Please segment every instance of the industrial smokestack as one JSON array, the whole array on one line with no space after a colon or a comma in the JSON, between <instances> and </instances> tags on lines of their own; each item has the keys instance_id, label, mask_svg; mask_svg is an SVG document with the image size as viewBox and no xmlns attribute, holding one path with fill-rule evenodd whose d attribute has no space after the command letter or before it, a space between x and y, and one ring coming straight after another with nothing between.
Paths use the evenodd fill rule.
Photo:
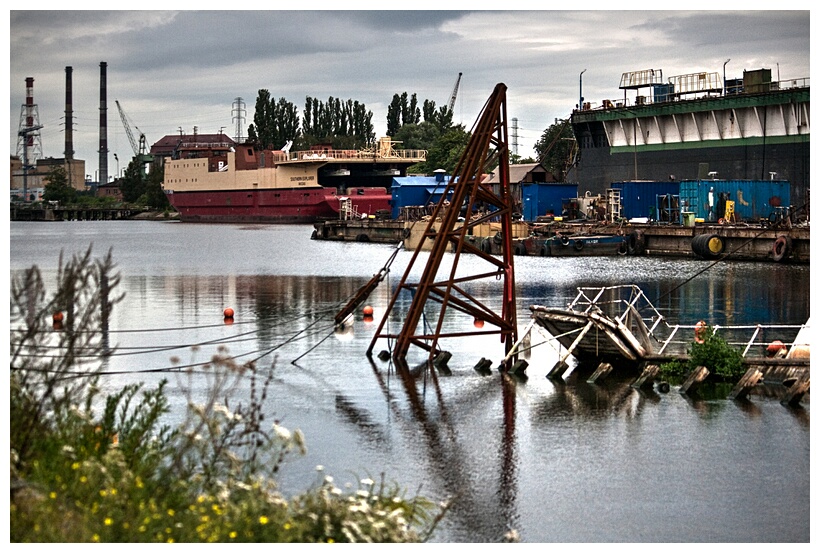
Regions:
<instances>
[{"instance_id":1,"label":"industrial smokestack","mask_svg":"<svg viewBox=\"0 0 820 553\"><path fill-rule=\"evenodd\" d=\"M107 97L106 83L107 63L101 61L100 66L100 128L99 151L99 184L104 184L108 182L108 175L107 156L108 152L107 143L107 107L106 103Z\"/></svg>"},{"instance_id":2,"label":"industrial smokestack","mask_svg":"<svg viewBox=\"0 0 820 553\"><path fill-rule=\"evenodd\" d=\"M65 69L66 75L66 93L65 108L65 148L64 155L66 160L73 160L73 128L72 75L72 67L67 65Z\"/></svg>"}]
</instances>

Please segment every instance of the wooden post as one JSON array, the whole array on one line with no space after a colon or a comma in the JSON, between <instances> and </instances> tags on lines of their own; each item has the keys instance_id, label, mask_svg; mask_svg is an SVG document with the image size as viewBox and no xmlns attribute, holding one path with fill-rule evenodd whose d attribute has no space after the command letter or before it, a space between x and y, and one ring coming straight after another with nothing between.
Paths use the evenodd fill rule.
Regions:
<instances>
[{"instance_id":1,"label":"wooden post","mask_svg":"<svg viewBox=\"0 0 820 553\"><path fill-rule=\"evenodd\" d=\"M807 369L788 390L786 396L781 400L781 404L793 407L798 406L804 395L809 392L810 386L810 375Z\"/></svg>"},{"instance_id":2,"label":"wooden post","mask_svg":"<svg viewBox=\"0 0 820 553\"><path fill-rule=\"evenodd\" d=\"M641 388L648 384L650 388L656 376L660 370L659 366L654 364L650 364L645 366L641 374L631 386L631 387L636 389Z\"/></svg>"},{"instance_id":3,"label":"wooden post","mask_svg":"<svg viewBox=\"0 0 820 553\"><path fill-rule=\"evenodd\" d=\"M560 378L563 373L568 367L566 360L573 352L577 346L593 326L593 322L590 320L580 332L574 341L570 346L565 353L548 374L546 378Z\"/></svg>"},{"instance_id":4,"label":"wooden post","mask_svg":"<svg viewBox=\"0 0 820 553\"><path fill-rule=\"evenodd\" d=\"M591 384L596 382L599 378L602 379L606 377L613 369L613 367L610 363L603 362L598 365L596 370L586 382Z\"/></svg>"},{"instance_id":5,"label":"wooden post","mask_svg":"<svg viewBox=\"0 0 820 553\"><path fill-rule=\"evenodd\" d=\"M687 378L681 387L679 391L682 394L689 394L695 391L698 385L703 382L710 373L710 371L704 366L698 366Z\"/></svg>"},{"instance_id":6,"label":"wooden post","mask_svg":"<svg viewBox=\"0 0 820 553\"><path fill-rule=\"evenodd\" d=\"M763 379L763 372L755 368L750 368L738 382L729 395L727 399L738 399L736 400L746 399L752 388L758 384Z\"/></svg>"}]
</instances>

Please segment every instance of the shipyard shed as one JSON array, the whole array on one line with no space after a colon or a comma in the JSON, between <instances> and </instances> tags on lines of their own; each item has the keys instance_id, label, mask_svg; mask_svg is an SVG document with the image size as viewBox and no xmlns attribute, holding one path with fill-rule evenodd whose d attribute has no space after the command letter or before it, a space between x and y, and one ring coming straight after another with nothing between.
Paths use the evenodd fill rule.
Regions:
<instances>
[{"instance_id":1,"label":"shipyard shed","mask_svg":"<svg viewBox=\"0 0 820 553\"><path fill-rule=\"evenodd\" d=\"M625 181L612 183L612 189L620 191L621 216L628 220L636 218L647 218L653 221L680 223L679 195L680 191L680 181Z\"/></svg>"},{"instance_id":2,"label":"shipyard shed","mask_svg":"<svg viewBox=\"0 0 820 553\"><path fill-rule=\"evenodd\" d=\"M731 214L727 212L727 202L732 202L735 221L753 222L768 218L789 207L791 184L785 180L682 180L680 184L680 203L682 212L694 213L694 217L709 222L717 222L731 219Z\"/></svg>"}]
</instances>

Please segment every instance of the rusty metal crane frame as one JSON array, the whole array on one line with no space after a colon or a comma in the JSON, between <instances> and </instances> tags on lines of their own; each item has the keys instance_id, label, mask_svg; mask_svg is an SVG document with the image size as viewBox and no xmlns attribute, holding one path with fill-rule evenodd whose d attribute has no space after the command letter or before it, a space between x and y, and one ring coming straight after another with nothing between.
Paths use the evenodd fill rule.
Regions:
<instances>
[{"instance_id":1,"label":"rusty metal crane frame","mask_svg":"<svg viewBox=\"0 0 820 553\"><path fill-rule=\"evenodd\" d=\"M403 362L412 344L429 352L429 362L439 353L438 343L441 338L494 334L499 334L507 355L517 341L516 305L512 242L512 220L513 206L509 185L509 152L507 135L506 85L498 83L487 101L472 131L466 150L462 155L430 219L373 338L366 355L370 356L379 338L395 339L392 358ZM471 229L487 221L501 221L502 250L499 257L486 253L465 239ZM462 287L466 283L492 277L503 282L502 305L500 314L471 295ZM462 312L497 328L493 329L442 333L445 312L449 308ZM403 290L416 291L401 330L398 334L383 334L383 328ZM492 270L471 276L455 277L460 257L465 252L474 255L493 266ZM429 301L441 304L438 320L433 333L415 333ZM423 243L428 239L434 241L418 284L408 283L408 278L422 250ZM448 280L436 281L436 276L450 244L454 253ZM499 195L494 193L491 185L481 181L496 162L499 179ZM516 357L511 355L506 364L508 369ZM463 221L459 221L461 209L466 209ZM437 232L433 225L440 220L440 226ZM482 208L495 208L484 213Z\"/></svg>"}]
</instances>

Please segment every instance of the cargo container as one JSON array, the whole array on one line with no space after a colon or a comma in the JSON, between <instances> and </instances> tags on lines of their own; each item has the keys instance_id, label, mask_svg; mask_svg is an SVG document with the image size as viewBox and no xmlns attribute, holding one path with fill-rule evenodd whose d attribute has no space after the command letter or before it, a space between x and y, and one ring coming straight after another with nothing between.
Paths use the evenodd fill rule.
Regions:
<instances>
[{"instance_id":1,"label":"cargo container","mask_svg":"<svg viewBox=\"0 0 820 553\"><path fill-rule=\"evenodd\" d=\"M732 219L726 214L727 201L733 202L734 221L753 222L768 218L779 211L790 206L790 182L783 180L685 180L680 182L680 199L681 211L695 213L695 218L710 222L718 222L722 219Z\"/></svg>"},{"instance_id":2,"label":"cargo container","mask_svg":"<svg viewBox=\"0 0 820 553\"><path fill-rule=\"evenodd\" d=\"M418 176L396 177L392 180L391 193L392 198L391 205L391 217L396 220L399 216L401 208L411 206L437 205L449 182L449 177L441 172L433 176Z\"/></svg>"},{"instance_id":3,"label":"cargo container","mask_svg":"<svg viewBox=\"0 0 820 553\"><path fill-rule=\"evenodd\" d=\"M635 218L647 218L654 221L677 223L680 221L679 197L680 183L676 181L626 181L612 183L612 188L620 190L621 202L621 216L627 220Z\"/></svg>"},{"instance_id":4,"label":"cargo container","mask_svg":"<svg viewBox=\"0 0 820 553\"><path fill-rule=\"evenodd\" d=\"M534 221L540 216L553 215L558 216L562 215L565 203L572 199L576 199L578 195L578 185L571 183L530 183L521 185L522 203L522 216L525 221Z\"/></svg>"}]
</instances>

